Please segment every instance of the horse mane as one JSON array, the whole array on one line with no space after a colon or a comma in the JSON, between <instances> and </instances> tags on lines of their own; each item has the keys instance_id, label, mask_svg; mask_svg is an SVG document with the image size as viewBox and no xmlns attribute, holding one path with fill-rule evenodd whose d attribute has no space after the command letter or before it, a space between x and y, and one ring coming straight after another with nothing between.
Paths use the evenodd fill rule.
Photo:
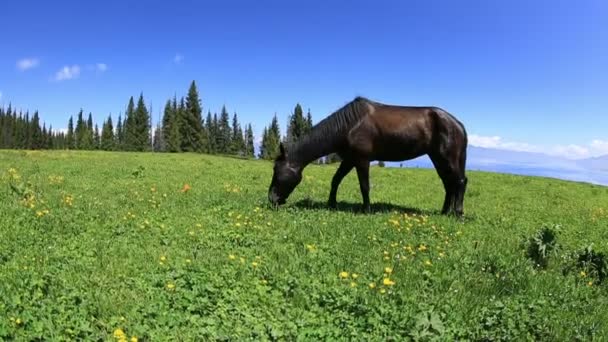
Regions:
<instances>
[{"instance_id":1,"label":"horse mane","mask_svg":"<svg viewBox=\"0 0 608 342\"><path fill-rule=\"evenodd\" d=\"M350 129L356 125L365 115L369 114L369 105L373 105L374 102L359 96L331 114L314 126L309 133L287 147L289 159L309 162L333 152L335 147L344 140Z\"/></svg>"}]
</instances>

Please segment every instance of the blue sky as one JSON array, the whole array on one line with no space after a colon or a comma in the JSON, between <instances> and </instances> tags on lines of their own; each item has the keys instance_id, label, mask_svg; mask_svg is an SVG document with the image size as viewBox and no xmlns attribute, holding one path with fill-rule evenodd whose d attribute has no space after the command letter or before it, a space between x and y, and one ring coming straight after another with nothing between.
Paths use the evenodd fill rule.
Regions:
<instances>
[{"instance_id":1,"label":"blue sky","mask_svg":"<svg viewBox=\"0 0 608 342\"><path fill-rule=\"evenodd\" d=\"M197 80L204 110L219 111L224 103L230 112L237 112L242 121L251 121L257 134L276 111L283 125L297 101L311 111L316 122L359 94L383 102L407 105L438 105L464 121L474 145L554 154L575 158L608 154L608 2L604 1L343 1L42 1L29 2L8 0L2 2L0 70L0 104L40 111L42 118L56 128L65 127L68 116L82 108L99 122L111 112L115 118L125 108L128 97L143 92L147 102L152 104L156 120L167 97L185 95L190 80Z\"/></svg>"}]
</instances>

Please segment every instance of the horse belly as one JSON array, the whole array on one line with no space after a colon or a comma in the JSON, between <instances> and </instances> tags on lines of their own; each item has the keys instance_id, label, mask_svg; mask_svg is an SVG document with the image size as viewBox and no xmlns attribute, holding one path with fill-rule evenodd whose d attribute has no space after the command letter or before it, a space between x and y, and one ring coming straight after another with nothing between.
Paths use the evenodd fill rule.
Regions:
<instances>
[{"instance_id":1,"label":"horse belly","mask_svg":"<svg viewBox=\"0 0 608 342\"><path fill-rule=\"evenodd\" d=\"M393 161L401 161L413 159L428 153L427 149L425 145L415 141L405 141L401 140L397 141L390 139L384 140L375 144L372 160Z\"/></svg>"}]
</instances>

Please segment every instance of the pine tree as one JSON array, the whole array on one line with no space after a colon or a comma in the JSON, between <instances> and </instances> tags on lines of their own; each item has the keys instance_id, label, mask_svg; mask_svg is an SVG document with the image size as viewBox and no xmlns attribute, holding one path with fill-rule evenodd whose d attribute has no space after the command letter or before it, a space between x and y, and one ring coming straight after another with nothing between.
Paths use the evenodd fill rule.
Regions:
<instances>
[{"instance_id":1,"label":"pine tree","mask_svg":"<svg viewBox=\"0 0 608 342\"><path fill-rule=\"evenodd\" d=\"M231 153L242 156L246 155L246 147L242 129L238 121L237 113L234 113L233 117L232 130L232 135L231 133L232 140L231 145L232 145L231 149Z\"/></svg>"},{"instance_id":2,"label":"pine tree","mask_svg":"<svg viewBox=\"0 0 608 342\"><path fill-rule=\"evenodd\" d=\"M259 152L258 157L262 159L269 159L267 155L268 145L268 129L269 128L265 127L264 128L262 136L262 141Z\"/></svg>"},{"instance_id":3,"label":"pine tree","mask_svg":"<svg viewBox=\"0 0 608 342\"><path fill-rule=\"evenodd\" d=\"M32 120L30 124L31 134L31 138L29 147L32 149L41 149L43 146L43 137L42 133L39 122L40 123L38 111L35 111Z\"/></svg>"},{"instance_id":4,"label":"pine tree","mask_svg":"<svg viewBox=\"0 0 608 342\"><path fill-rule=\"evenodd\" d=\"M213 143L215 147L214 153L220 153L221 150L219 145L221 140L220 133L219 125L219 121L217 113L214 113L212 126L214 138L214 142Z\"/></svg>"},{"instance_id":5,"label":"pine tree","mask_svg":"<svg viewBox=\"0 0 608 342\"><path fill-rule=\"evenodd\" d=\"M168 100L165 106L163 115L162 126L162 132L164 140L165 146L165 150L169 152L180 152L181 150L180 122L179 118L177 111L177 101L175 97L174 97L173 101Z\"/></svg>"},{"instance_id":6,"label":"pine tree","mask_svg":"<svg viewBox=\"0 0 608 342\"><path fill-rule=\"evenodd\" d=\"M73 121L73 117L71 115L70 118L68 122L68 129L67 136L66 140L68 149L75 149L75 138Z\"/></svg>"},{"instance_id":7,"label":"pine tree","mask_svg":"<svg viewBox=\"0 0 608 342\"><path fill-rule=\"evenodd\" d=\"M135 119L135 106L133 97L131 96L128 103L123 124L124 146L124 151L131 151L135 150L137 137Z\"/></svg>"},{"instance_id":8,"label":"pine tree","mask_svg":"<svg viewBox=\"0 0 608 342\"><path fill-rule=\"evenodd\" d=\"M81 109L78 115L76 124L75 133L75 149L82 150L85 144L86 130L87 132L86 125L86 124L83 118L83 110Z\"/></svg>"},{"instance_id":9,"label":"pine tree","mask_svg":"<svg viewBox=\"0 0 608 342\"><path fill-rule=\"evenodd\" d=\"M292 143L298 140L303 135L306 128L306 120L303 115L303 110L299 103L295 106L293 114L290 117L288 125L287 132L286 140L288 143Z\"/></svg>"},{"instance_id":10,"label":"pine tree","mask_svg":"<svg viewBox=\"0 0 608 342\"><path fill-rule=\"evenodd\" d=\"M213 121L210 110L208 112L207 117L205 123L205 130L207 134L207 147L208 153L215 153L216 151L216 137L215 130L213 125Z\"/></svg>"},{"instance_id":11,"label":"pine tree","mask_svg":"<svg viewBox=\"0 0 608 342\"><path fill-rule=\"evenodd\" d=\"M223 106L220 115L218 131L218 152L224 154L230 153L232 140L231 136L232 134L229 120L229 115L227 110L225 106Z\"/></svg>"},{"instance_id":12,"label":"pine tree","mask_svg":"<svg viewBox=\"0 0 608 342\"><path fill-rule=\"evenodd\" d=\"M183 151L196 152L203 152L208 151L208 147L206 143L206 138L203 126L201 102L200 100L195 81L192 81L187 96L184 110L182 113L182 120L183 124L181 128L181 147Z\"/></svg>"},{"instance_id":13,"label":"pine tree","mask_svg":"<svg viewBox=\"0 0 608 342\"><path fill-rule=\"evenodd\" d=\"M304 135L305 135L311 132L313 127L313 123L312 116L309 108L308 110L306 119L306 123L304 133L303 131Z\"/></svg>"},{"instance_id":14,"label":"pine tree","mask_svg":"<svg viewBox=\"0 0 608 342\"><path fill-rule=\"evenodd\" d=\"M281 140L280 130L276 113L275 114L269 127L265 128L263 138L261 153L261 158L268 159L273 159L278 155L280 142Z\"/></svg>"},{"instance_id":15,"label":"pine tree","mask_svg":"<svg viewBox=\"0 0 608 342\"><path fill-rule=\"evenodd\" d=\"M255 141L254 140L253 130L251 124L249 124L246 130L246 156L253 158L255 157L255 149L254 145Z\"/></svg>"},{"instance_id":16,"label":"pine tree","mask_svg":"<svg viewBox=\"0 0 608 342\"><path fill-rule=\"evenodd\" d=\"M129 150L136 151L147 151L151 149L150 142L150 119L147 107L146 107L142 93L138 99L137 106L131 115L127 114L127 146ZM132 103L132 97L129 106L130 107Z\"/></svg>"},{"instance_id":17,"label":"pine tree","mask_svg":"<svg viewBox=\"0 0 608 342\"><path fill-rule=\"evenodd\" d=\"M83 149L88 150L90 150L94 149L95 142L94 141L94 131L93 124L92 113L89 113L86 125L84 137Z\"/></svg>"},{"instance_id":18,"label":"pine tree","mask_svg":"<svg viewBox=\"0 0 608 342\"><path fill-rule=\"evenodd\" d=\"M154 131L153 140L153 151L156 152L163 152L165 149L163 135L161 126L159 121Z\"/></svg>"},{"instance_id":19,"label":"pine tree","mask_svg":"<svg viewBox=\"0 0 608 342\"><path fill-rule=\"evenodd\" d=\"M95 124L93 139L93 149L96 150L100 149L100 134L99 129L97 124Z\"/></svg>"},{"instance_id":20,"label":"pine tree","mask_svg":"<svg viewBox=\"0 0 608 342\"><path fill-rule=\"evenodd\" d=\"M116 130L116 134L114 140L115 142L113 146L115 150L116 150L120 151L124 149L124 131L123 122L121 116L121 114L119 114L117 122Z\"/></svg>"},{"instance_id":21,"label":"pine tree","mask_svg":"<svg viewBox=\"0 0 608 342\"><path fill-rule=\"evenodd\" d=\"M115 139L113 129L113 125L111 115L110 115L103 125L102 128L100 147L103 150L110 151L115 149ZM119 120L120 123L120 117Z\"/></svg>"}]
</instances>

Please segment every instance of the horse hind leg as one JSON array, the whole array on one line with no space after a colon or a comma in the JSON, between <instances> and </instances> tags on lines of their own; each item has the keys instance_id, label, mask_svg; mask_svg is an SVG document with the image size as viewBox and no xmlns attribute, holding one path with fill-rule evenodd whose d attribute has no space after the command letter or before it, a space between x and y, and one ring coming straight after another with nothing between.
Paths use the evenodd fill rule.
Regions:
<instances>
[{"instance_id":1,"label":"horse hind leg","mask_svg":"<svg viewBox=\"0 0 608 342\"><path fill-rule=\"evenodd\" d=\"M445 198L441 213L445 215L453 213L457 215L462 215L462 202L461 200L464 189L466 185L466 181L455 160L451 160L440 154L433 154L429 156L435 167L437 172L443 183L445 191Z\"/></svg>"},{"instance_id":2,"label":"horse hind leg","mask_svg":"<svg viewBox=\"0 0 608 342\"><path fill-rule=\"evenodd\" d=\"M441 155L437 153L438 154L430 154L429 156L444 186L445 193L445 197L442 209L441 214L449 214L453 206L454 198L454 193L453 180L447 159Z\"/></svg>"},{"instance_id":3,"label":"horse hind leg","mask_svg":"<svg viewBox=\"0 0 608 342\"><path fill-rule=\"evenodd\" d=\"M462 150L460 155L458 159L458 167L459 175L457 183L457 189L454 206L455 204L454 210L457 216L463 216L463 207L464 197L466 190L468 179L465 174L466 156L466 144L463 150Z\"/></svg>"}]
</instances>

